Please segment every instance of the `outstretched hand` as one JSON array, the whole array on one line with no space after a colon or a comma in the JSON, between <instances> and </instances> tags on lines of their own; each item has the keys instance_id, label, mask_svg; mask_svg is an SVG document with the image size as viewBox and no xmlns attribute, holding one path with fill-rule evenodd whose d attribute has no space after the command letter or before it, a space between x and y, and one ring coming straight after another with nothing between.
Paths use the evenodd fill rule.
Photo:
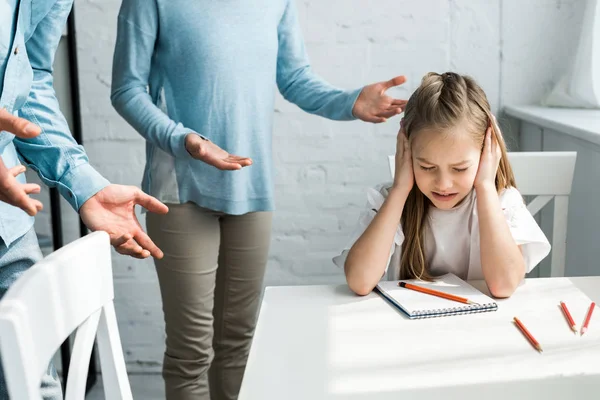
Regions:
<instances>
[{"instance_id":1,"label":"outstretched hand","mask_svg":"<svg viewBox=\"0 0 600 400\"><path fill-rule=\"evenodd\" d=\"M379 123L384 122L388 119L402 112L408 100L395 99L387 95L386 92L390 88L404 84L406 80L405 76L398 76L387 81L371 84L364 87L355 103L352 112L355 117L367 122Z\"/></svg>"},{"instance_id":2,"label":"outstretched hand","mask_svg":"<svg viewBox=\"0 0 600 400\"><path fill-rule=\"evenodd\" d=\"M26 168L22 165L18 165L11 168L6 167L0 156L0 201L5 202L21 209L31 216L36 215L43 207L41 202L30 197L29 194L35 194L40 192L40 186L36 184L22 184L15 178L20 174L25 172ZM23 139L28 139L33 138L39 135L41 131L39 127L22 118L20 118L10 113L5 109L0 109L0 132L5 131L13 134L17 137Z\"/></svg>"},{"instance_id":3,"label":"outstretched hand","mask_svg":"<svg viewBox=\"0 0 600 400\"><path fill-rule=\"evenodd\" d=\"M203 138L195 133L189 133L185 139L185 147L189 154L194 158L222 170L238 170L252 164L252 160L249 158L230 154L211 141Z\"/></svg>"},{"instance_id":4,"label":"outstretched hand","mask_svg":"<svg viewBox=\"0 0 600 400\"><path fill-rule=\"evenodd\" d=\"M86 201L80 208L80 216L85 225L92 231L102 230L109 234L112 245L119 253L132 256L136 258L146 258L151 255L159 259L163 257L163 253L143 230L135 214L135 206L140 204L150 212L164 214L168 212L168 207L155 198L143 192L137 187L111 184Z\"/></svg>"}]
</instances>

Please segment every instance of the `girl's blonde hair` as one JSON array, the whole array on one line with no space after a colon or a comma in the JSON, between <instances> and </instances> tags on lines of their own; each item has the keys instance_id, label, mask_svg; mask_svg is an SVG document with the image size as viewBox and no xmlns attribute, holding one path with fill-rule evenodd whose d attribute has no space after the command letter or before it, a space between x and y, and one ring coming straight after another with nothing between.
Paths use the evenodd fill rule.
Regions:
<instances>
[{"instance_id":1,"label":"girl's blonde hair","mask_svg":"<svg viewBox=\"0 0 600 400\"><path fill-rule=\"evenodd\" d=\"M501 158L495 181L496 189L500 191L508 187L516 187L514 176L508 160L506 146L495 124L486 95L472 78L449 72L441 74L430 72L423 78L420 86L411 96L405 108L403 126L410 141L416 134L425 129L447 130L465 122L474 140L483 147L486 130L491 124L492 130L492 139L496 139L501 150ZM402 215L401 222L405 238L402 247L402 254L400 264L400 279L413 279L432 280L426 261L424 247L424 230L430 202L415 183L406 201Z\"/></svg>"}]
</instances>

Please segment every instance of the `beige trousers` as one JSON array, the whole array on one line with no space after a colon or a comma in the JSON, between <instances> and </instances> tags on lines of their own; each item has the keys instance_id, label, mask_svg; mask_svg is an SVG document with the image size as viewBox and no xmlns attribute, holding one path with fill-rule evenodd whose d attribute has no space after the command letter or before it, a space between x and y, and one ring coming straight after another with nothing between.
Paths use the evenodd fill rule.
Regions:
<instances>
[{"instance_id":1,"label":"beige trousers","mask_svg":"<svg viewBox=\"0 0 600 400\"><path fill-rule=\"evenodd\" d=\"M169 204L169 213L165 215L147 214L147 227L149 235L164 253L164 258L155 262L160 286L166 329L166 347L163 368L167 400L236 400L239 391L256 323L270 241L272 212L258 212L241 215L230 215L202 208L192 203L181 204Z\"/></svg>"}]
</instances>

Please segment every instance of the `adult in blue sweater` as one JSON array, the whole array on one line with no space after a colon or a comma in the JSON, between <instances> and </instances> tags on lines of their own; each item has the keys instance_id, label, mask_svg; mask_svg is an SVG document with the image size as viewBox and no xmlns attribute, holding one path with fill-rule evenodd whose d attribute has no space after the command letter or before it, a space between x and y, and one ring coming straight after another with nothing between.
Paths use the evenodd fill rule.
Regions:
<instances>
[{"instance_id":1,"label":"adult in blue sweater","mask_svg":"<svg viewBox=\"0 0 600 400\"><path fill-rule=\"evenodd\" d=\"M143 190L169 205L170 212L166 216L147 215L148 234L164 252L164 259L155 261L161 291L166 328L166 347L163 370L168 399L237 399L255 324L270 241L271 213L274 208L273 191L272 128L276 84L285 98L307 112L336 120L360 120L378 123L401 112L406 101L388 97L384 91L405 81L403 76L347 92L333 87L313 73L305 50L294 0L123 0L118 19L118 33L113 63L112 102L117 111L145 138L147 159L142 185Z\"/></svg>"}]
</instances>

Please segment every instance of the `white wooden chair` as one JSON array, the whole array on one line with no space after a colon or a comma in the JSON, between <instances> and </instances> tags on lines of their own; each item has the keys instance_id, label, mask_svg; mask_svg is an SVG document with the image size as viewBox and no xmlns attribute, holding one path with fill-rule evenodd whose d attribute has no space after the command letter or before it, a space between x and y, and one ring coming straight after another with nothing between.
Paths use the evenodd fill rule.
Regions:
<instances>
[{"instance_id":1,"label":"white wooden chair","mask_svg":"<svg viewBox=\"0 0 600 400\"><path fill-rule=\"evenodd\" d=\"M133 399L126 371L113 303L114 294L109 237L105 232L95 232L71 243L48 256L25 272L7 292L0 302L0 349L7 388L12 399L26 400L41 399L40 389L41 379L54 353L72 332L76 331L64 400L85 399L86 378L93 345L96 338L106 399L122 400Z\"/></svg>"},{"instance_id":2,"label":"white wooden chair","mask_svg":"<svg viewBox=\"0 0 600 400\"><path fill-rule=\"evenodd\" d=\"M550 277L564 276L565 270L565 257L567 230L568 202L571 191L577 152L542 152L509 152L508 156L515 176L517 187L523 196L537 196L526 206L534 217L554 198L554 204ZM388 158L390 171L393 179L395 167L395 156L391 154Z\"/></svg>"}]
</instances>

